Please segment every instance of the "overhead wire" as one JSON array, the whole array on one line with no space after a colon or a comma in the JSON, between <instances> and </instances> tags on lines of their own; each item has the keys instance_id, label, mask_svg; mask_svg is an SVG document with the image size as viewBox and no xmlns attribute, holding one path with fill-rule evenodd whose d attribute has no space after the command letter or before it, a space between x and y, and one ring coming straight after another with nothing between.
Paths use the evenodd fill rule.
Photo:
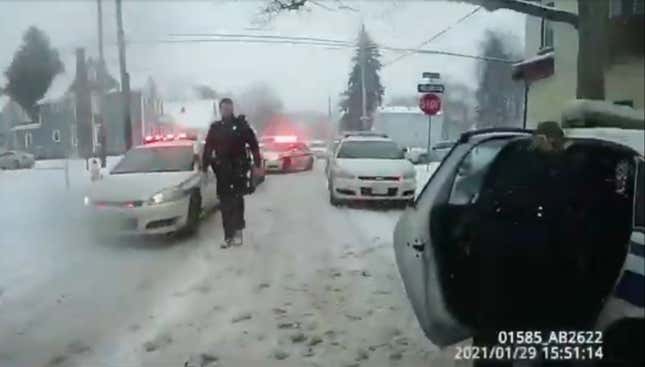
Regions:
<instances>
[{"instance_id":1,"label":"overhead wire","mask_svg":"<svg viewBox=\"0 0 645 367\"><path fill-rule=\"evenodd\" d=\"M420 43L415 49L419 49L425 46L445 34L456 26L469 18L475 14L483 8L479 6L474 9L465 15L460 18L452 24L431 36L430 38ZM383 64L383 68L397 62L404 58L405 58L415 53L407 53L402 55L401 55L394 59L390 61Z\"/></svg>"}]
</instances>

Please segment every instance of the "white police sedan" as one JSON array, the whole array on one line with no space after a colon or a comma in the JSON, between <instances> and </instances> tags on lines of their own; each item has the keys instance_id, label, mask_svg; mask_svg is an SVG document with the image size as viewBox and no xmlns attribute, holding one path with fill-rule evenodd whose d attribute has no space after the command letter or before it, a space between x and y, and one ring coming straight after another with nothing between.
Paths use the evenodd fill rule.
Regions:
<instances>
[{"instance_id":1,"label":"white police sedan","mask_svg":"<svg viewBox=\"0 0 645 367\"><path fill-rule=\"evenodd\" d=\"M416 171L411 162L406 159L403 152L393 140L383 137L351 136L342 139L329 168L328 186L331 204L336 206L346 201L364 200L397 201L404 203L411 203L414 198L416 187Z\"/></svg>"},{"instance_id":2,"label":"white police sedan","mask_svg":"<svg viewBox=\"0 0 645 367\"><path fill-rule=\"evenodd\" d=\"M202 211L213 209L218 203L215 178L211 170L204 177L199 168L201 145L194 140L166 137L161 142L148 139L148 143L134 148L127 152L111 171L100 180L93 183L85 200L85 204L94 220L98 233L123 235L136 234L166 234L180 231L191 232L196 229Z\"/></svg>"}]
</instances>

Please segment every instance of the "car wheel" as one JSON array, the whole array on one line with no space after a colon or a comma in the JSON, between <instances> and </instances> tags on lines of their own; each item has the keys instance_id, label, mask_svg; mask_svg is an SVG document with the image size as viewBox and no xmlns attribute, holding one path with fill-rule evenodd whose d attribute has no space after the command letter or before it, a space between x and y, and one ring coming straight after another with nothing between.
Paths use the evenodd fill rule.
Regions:
<instances>
[{"instance_id":1,"label":"car wheel","mask_svg":"<svg viewBox=\"0 0 645 367\"><path fill-rule=\"evenodd\" d=\"M341 201L335 197L334 192L333 185L330 180L329 185L329 200L331 205L337 207L341 205Z\"/></svg>"},{"instance_id":2,"label":"car wheel","mask_svg":"<svg viewBox=\"0 0 645 367\"><path fill-rule=\"evenodd\" d=\"M283 166L283 171L287 172L288 171L291 169L291 160L288 158L284 158L282 168Z\"/></svg>"},{"instance_id":3,"label":"car wheel","mask_svg":"<svg viewBox=\"0 0 645 367\"><path fill-rule=\"evenodd\" d=\"M183 232L187 234L191 234L196 231L201 213L201 196L197 191L191 194L189 201L189 206L187 216L187 221L185 226Z\"/></svg>"},{"instance_id":4,"label":"car wheel","mask_svg":"<svg viewBox=\"0 0 645 367\"><path fill-rule=\"evenodd\" d=\"M309 162L306 168L306 171L310 171L313 170L314 162L314 158L312 157Z\"/></svg>"}]
</instances>

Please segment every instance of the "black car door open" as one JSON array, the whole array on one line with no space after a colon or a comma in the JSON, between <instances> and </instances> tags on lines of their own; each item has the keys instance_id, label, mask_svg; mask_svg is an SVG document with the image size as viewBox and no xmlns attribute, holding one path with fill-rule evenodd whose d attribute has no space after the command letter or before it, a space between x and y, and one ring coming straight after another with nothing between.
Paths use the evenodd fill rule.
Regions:
<instances>
[{"instance_id":1,"label":"black car door open","mask_svg":"<svg viewBox=\"0 0 645 367\"><path fill-rule=\"evenodd\" d=\"M460 229L468 219L468 209L478 199L478 192L484 173L499 151L512 139L529 135L527 131L501 130L482 132L482 136L466 133L447 155L417 198L414 206L406 211L397 223L394 233L394 245L397 264L408 296L421 327L428 338L437 346L447 346L470 337L471 333L467 324L458 319L456 311L447 299L446 287L456 281L448 267L455 265L453 260L447 260L463 242L468 240Z\"/></svg>"}]
</instances>

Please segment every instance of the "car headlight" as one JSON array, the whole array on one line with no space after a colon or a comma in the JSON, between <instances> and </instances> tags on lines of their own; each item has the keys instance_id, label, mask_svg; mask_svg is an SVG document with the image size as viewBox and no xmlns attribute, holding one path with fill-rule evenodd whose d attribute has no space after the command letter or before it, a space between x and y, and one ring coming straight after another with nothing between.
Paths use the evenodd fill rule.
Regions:
<instances>
[{"instance_id":1,"label":"car headlight","mask_svg":"<svg viewBox=\"0 0 645 367\"><path fill-rule=\"evenodd\" d=\"M334 172L334 176L338 178L351 179L355 178L355 175L354 175L347 171L342 169L336 169Z\"/></svg>"},{"instance_id":2,"label":"car headlight","mask_svg":"<svg viewBox=\"0 0 645 367\"><path fill-rule=\"evenodd\" d=\"M91 199L87 196L85 196L84 199L84 205L87 206L91 205Z\"/></svg>"},{"instance_id":3,"label":"car headlight","mask_svg":"<svg viewBox=\"0 0 645 367\"><path fill-rule=\"evenodd\" d=\"M148 205L155 205L173 201L183 198L187 195L186 191L179 188L169 188L171 189L166 189L159 192L153 195L147 202Z\"/></svg>"},{"instance_id":4,"label":"car headlight","mask_svg":"<svg viewBox=\"0 0 645 367\"><path fill-rule=\"evenodd\" d=\"M412 179L416 178L416 171L412 170L413 171L408 171L404 173L403 177L405 178L403 179Z\"/></svg>"}]
</instances>

